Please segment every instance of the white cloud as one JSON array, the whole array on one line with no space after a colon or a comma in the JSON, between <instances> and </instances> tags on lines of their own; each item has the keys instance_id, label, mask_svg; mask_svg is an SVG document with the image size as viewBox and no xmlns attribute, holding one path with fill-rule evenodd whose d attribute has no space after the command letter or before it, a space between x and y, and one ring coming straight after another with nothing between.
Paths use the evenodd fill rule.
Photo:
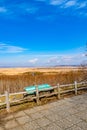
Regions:
<instances>
[{"instance_id":1,"label":"white cloud","mask_svg":"<svg viewBox=\"0 0 87 130\"><path fill-rule=\"evenodd\" d=\"M47 62L50 63L59 63L58 56L53 56L55 57L51 57L50 60L49 58Z\"/></svg>"},{"instance_id":2,"label":"white cloud","mask_svg":"<svg viewBox=\"0 0 87 130\"><path fill-rule=\"evenodd\" d=\"M56 5L57 6L61 8L66 8L75 7L75 9L79 9L84 8L87 6L87 1L86 1L81 2L80 0L80 2L76 0L50 0L50 4L54 6Z\"/></svg>"},{"instance_id":3,"label":"white cloud","mask_svg":"<svg viewBox=\"0 0 87 130\"><path fill-rule=\"evenodd\" d=\"M70 64L72 62L73 58L72 56L64 55L59 55L58 57L58 55L54 57L51 57L48 61L49 64L59 65L62 64L60 65L65 64L67 64L65 63Z\"/></svg>"},{"instance_id":4,"label":"white cloud","mask_svg":"<svg viewBox=\"0 0 87 130\"><path fill-rule=\"evenodd\" d=\"M27 62L34 64L37 63L38 59L39 58L33 58L35 59L31 59Z\"/></svg>"},{"instance_id":5,"label":"white cloud","mask_svg":"<svg viewBox=\"0 0 87 130\"><path fill-rule=\"evenodd\" d=\"M19 18L19 15L21 18L22 15L29 14L33 15L34 14L39 10L39 6L38 5L30 4L28 3L30 2L23 1L25 2L21 1L17 3L16 4L13 0L13 4L11 1L11 4L7 4L6 7L0 7L0 14L3 14L4 17L11 19L15 19ZM4 6L4 2L2 1L3 2L0 1Z\"/></svg>"},{"instance_id":6,"label":"white cloud","mask_svg":"<svg viewBox=\"0 0 87 130\"><path fill-rule=\"evenodd\" d=\"M87 54L82 54L81 57L85 57L86 55Z\"/></svg>"},{"instance_id":7,"label":"white cloud","mask_svg":"<svg viewBox=\"0 0 87 130\"><path fill-rule=\"evenodd\" d=\"M50 3L52 5L59 5L63 3L64 2L66 1L64 0L51 0Z\"/></svg>"},{"instance_id":8,"label":"white cloud","mask_svg":"<svg viewBox=\"0 0 87 130\"><path fill-rule=\"evenodd\" d=\"M85 54L83 53L80 53L76 54L67 54L63 55L65 54L60 55L56 54L56 56L53 56L48 59L47 63L50 65L55 65L53 66L58 65L70 65L81 64L82 62L85 58Z\"/></svg>"},{"instance_id":9,"label":"white cloud","mask_svg":"<svg viewBox=\"0 0 87 130\"><path fill-rule=\"evenodd\" d=\"M25 51L27 49L17 46L9 45L4 43L0 43L0 53L19 53Z\"/></svg>"},{"instance_id":10,"label":"white cloud","mask_svg":"<svg viewBox=\"0 0 87 130\"><path fill-rule=\"evenodd\" d=\"M86 18L87 14L86 9L87 5L87 1L71 0L49 0L48 3L48 4L58 7L58 11L60 9L61 10L66 9L70 9L71 10L72 9L72 15L85 16ZM66 11L65 14L69 13L69 12ZM70 14L71 14L71 13L70 13Z\"/></svg>"},{"instance_id":11,"label":"white cloud","mask_svg":"<svg viewBox=\"0 0 87 130\"><path fill-rule=\"evenodd\" d=\"M65 10L68 9L68 8L71 9L72 7L72 15L86 16L85 17L87 16L86 8L87 6L87 1L85 0L86 1L82 0L84 1L75 0L36 0L31 2L27 1L21 1L17 3L13 2L13 4L11 1L11 4L7 4L6 7L0 7L0 13L3 13L6 18L16 19L19 18L24 18L21 16L26 14L29 15L29 14L34 16L32 17L35 17L35 19L40 20L47 20L51 21L56 20L57 16L57 13L62 13L62 9L63 10L64 8L65 12L63 12L63 14L66 14L70 12L68 11ZM44 5L44 9L45 9L45 6L49 8L49 5L55 6L56 7L52 9L52 12L54 13L50 13L47 15L48 14L44 15L43 15L44 10L42 11L41 5L42 7L42 5L38 4L39 1L43 3L42 4ZM3 3L3 0L2 1L2 2L0 1L3 4L1 5L5 5ZM57 7L58 5L58 9Z\"/></svg>"},{"instance_id":12,"label":"white cloud","mask_svg":"<svg viewBox=\"0 0 87 130\"><path fill-rule=\"evenodd\" d=\"M7 11L8 10L4 7L0 7L0 13L6 13Z\"/></svg>"},{"instance_id":13,"label":"white cloud","mask_svg":"<svg viewBox=\"0 0 87 130\"><path fill-rule=\"evenodd\" d=\"M65 55L67 56L62 56L61 61L67 62L71 62L73 58L73 56L71 56Z\"/></svg>"},{"instance_id":14,"label":"white cloud","mask_svg":"<svg viewBox=\"0 0 87 130\"><path fill-rule=\"evenodd\" d=\"M71 54L69 54L61 55L60 62L59 64L72 65L79 65L83 62L85 61L86 57L84 53L83 52L79 53L81 52L77 53L73 54L75 53Z\"/></svg>"},{"instance_id":15,"label":"white cloud","mask_svg":"<svg viewBox=\"0 0 87 130\"><path fill-rule=\"evenodd\" d=\"M65 6L65 8L71 7L76 5L78 3L74 0L72 0L67 2L66 2L64 6Z\"/></svg>"},{"instance_id":16,"label":"white cloud","mask_svg":"<svg viewBox=\"0 0 87 130\"><path fill-rule=\"evenodd\" d=\"M83 8L87 6L87 2L82 2L78 4L78 8Z\"/></svg>"},{"instance_id":17,"label":"white cloud","mask_svg":"<svg viewBox=\"0 0 87 130\"><path fill-rule=\"evenodd\" d=\"M18 65L22 66L20 65L27 66L40 66L38 67L43 66L50 66L65 65L79 65L83 62L84 64L84 61L87 61L86 59L85 52L85 48L83 52L82 50L84 47L82 48L83 47L78 48L74 50L69 51L61 53L62 54L54 52L52 53L51 51L50 53L46 52L44 53L43 51L42 53L36 52L22 53L24 54L20 53L16 55L11 55L11 53L10 53L7 55L3 55L3 58L1 54L0 60L1 58L1 61L0 62L4 65L8 63L9 66L9 64L12 65ZM0 44L0 49L2 49L4 48L2 47L7 45L3 43L4 44ZM5 50L4 53L6 53Z\"/></svg>"}]
</instances>

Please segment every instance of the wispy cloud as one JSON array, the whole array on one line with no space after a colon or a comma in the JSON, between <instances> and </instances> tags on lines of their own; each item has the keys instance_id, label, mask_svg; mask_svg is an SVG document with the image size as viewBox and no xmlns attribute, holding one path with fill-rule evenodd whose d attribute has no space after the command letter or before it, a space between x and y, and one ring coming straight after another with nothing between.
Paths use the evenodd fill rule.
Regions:
<instances>
[{"instance_id":1,"label":"wispy cloud","mask_svg":"<svg viewBox=\"0 0 87 130\"><path fill-rule=\"evenodd\" d=\"M87 1L83 2L82 2L78 4L78 7L79 9L87 7Z\"/></svg>"},{"instance_id":2,"label":"wispy cloud","mask_svg":"<svg viewBox=\"0 0 87 130\"><path fill-rule=\"evenodd\" d=\"M79 50L82 48L79 48L74 51L74 50L69 52L57 53L56 52L52 53L53 52L49 53L45 52L41 54L42 53L37 52L39 53L27 52L26 54L24 53L20 53L19 47L18 50L17 50L13 52L15 53L17 51L17 56L16 54L12 55L10 54L14 53L10 51L11 52L6 51L9 49L5 49L3 50L3 47L6 47L7 45L3 43L2 46L0 43L0 54L6 53L10 53L8 55L4 55L0 57L1 61L0 60L0 64L5 65L8 63L8 64L13 65L18 65L22 66L20 65L27 66L49 66L64 65L81 65L79 64L84 63L85 60L86 62L85 50L84 52ZM26 51L23 47L22 49L24 49L20 52ZM2 49L3 51L3 53L1 53L1 51ZM9 44L8 46L10 46Z\"/></svg>"},{"instance_id":3,"label":"wispy cloud","mask_svg":"<svg viewBox=\"0 0 87 130\"><path fill-rule=\"evenodd\" d=\"M49 58L47 62L50 63L54 63L58 64L59 62L59 57L58 56L54 56L50 58Z\"/></svg>"},{"instance_id":4,"label":"wispy cloud","mask_svg":"<svg viewBox=\"0 0 87 130\"><path fill-rule=\"evenodd\" d=\"M58 5L62 4L67 0L50 0L50 4L53 5Z\"/></svg>"},{"instance_id":5,"label":"wispy cloud","mask_svg":"<svg viewBox=\"0 0 87 130\"><path fill-rule=\"evenodd\" d=\"M72 55L68 54L62 55L64 54L61 55L53 56L48 59L47 63L50 65L68 65L81 64L84 59L85 59L85 55L83 53L79 54L70 54Z\"/></svg>"},{"instance_id":6,"label":"wispy cloud","mask_svg":"<svg viewBox=\"0 0 87 130\"><path fill-rule=\"evenodd\" d=\"M26 50L26 49L21 47L7 44L3 43L0 42L0 53L20 53Z\"/></svg>"},{"instance_id":7,"label":"wispy cloud","mask_svg":"<svg viewBox=\"0 0 87 130\"><path fill-rule=\"evenodd\" d=\"M76 0L70 0L72 1L68 1L64 4L65 8L72 7L72 6L76 6L77 4Z\"/></svg>"},{"instance_id":8,"label":"wispy cloud","mask_svg":"<svg viewBox=\"0 0 87 130\"><path fill-rule=\"evenodd\" d=\"M28 60L28 62L33 64L38 63L36 62L40 59L37 58L32 59Z\"/></svg>"},{"instance_id":9,"label":"wispy cloud","mask_svg":"<svg viewBox=\"0 0 87 130\"><path fill-rule=\"evenodd\" d=\"M87 1L86 0L82 1L76 0L50 0L49 4L54 6L58 7L58 10L65 10L65 12L64 14L68 15L66 14L68 13L69 14L69 11L67 13L66 8L67 9L71 10L70 11L71 13L71 11L72 9L72 14L70 13L71 16L72 15L76 15L80 16L84 15L82 16L87 16L86 7L87 9Z\"/></svg>"},{"instance_id":10,"label":"wispy cloud","mask_svg":"<svg viewBox=\"0 0 87 130\"><path fill-rule=\"evenodd\" d=\"M25 15L31 15L36 14L37 10L38 12L39 6L33 3L34 2L24 1L18 1L20 2L12 1L14 2L11 1L10 3L10 0L8 4L7 0L5 0L6 4L4 4L4 1L1 2L0 0L1 5L5 5L4 6L1 6L0 9L0 14L3 13L3 16L10 19L16 18L14 19L19 18L20 18Z\"/></svg>"},{"instance_id":11,"label":"wispy cloud","mask_svg":"<svg viewBox=\"0 0 87 130\"><path fill-rule=\"evenodd\" d=\"M67 13L71 15L73 15L73 14L81 16L82 15L87 16L87 12L86 10L87 6L87 2L86 0L82 1L76 0L35 0L31 1L21 1L17 2L15 1L11 1L9 5L8 2L5 6L3 0L2 3L0 0L1 5L4 5L0 7L0 13L4 14L4 16L7 16L6 19L7 17L12 18L14 17L15 19L18 18L22 18L22 16L27 15L32 15L35 19L40 20L53 20L51 19L55 20L58 16L57 14L62 14L63 11L65 16L66 14L67 16ZM70 11L66 11L68 8ZM69 12L71 12L72 9L72 13ZM6 1L8 0L4 0Z\"/></svg>"}]
</instances>

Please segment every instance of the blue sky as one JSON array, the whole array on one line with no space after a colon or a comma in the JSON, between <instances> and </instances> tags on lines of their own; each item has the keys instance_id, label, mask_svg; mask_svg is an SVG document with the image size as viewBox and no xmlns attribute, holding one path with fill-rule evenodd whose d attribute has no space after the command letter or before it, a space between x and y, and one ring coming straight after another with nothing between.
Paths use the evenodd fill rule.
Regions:
<instances>
[{"instance_id":1,"label":"blue sky","mask_svg":"<svg viewBox=\"0 0 87 130\"><path fill-rule=\"evenodd\" d=\"M85 0L13 0L15 1L9 0L0 0L0 66L45 66L66 65L75 65L80 64L86 60L84 53L85 53L85 47L87 40L87 1Z\"/></svg>"}]
</instances>

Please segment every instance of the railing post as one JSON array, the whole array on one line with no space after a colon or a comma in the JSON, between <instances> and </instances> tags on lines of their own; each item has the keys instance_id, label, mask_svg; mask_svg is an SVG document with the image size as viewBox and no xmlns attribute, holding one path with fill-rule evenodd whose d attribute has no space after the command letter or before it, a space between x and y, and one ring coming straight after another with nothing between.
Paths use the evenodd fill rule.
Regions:
<instances>
[{"instance_id":1,"label":"railing post","mask_svg":"<svg viewBox=\"0 0 87 130\"><path fill-rule=\"evenodd\" d=\"M57 89L58 95L58 99L60 99L60 86L61 85L57 84Z\"/></svg>"},{"instance_id":2,"label":"railing post","mask_svg":"<svg viewBox=\"0 0 87 130\"><path fill-rule=\"evenodd\" d=\"M10 112L10 107L9 96L9 92L7 91L5 91L6 101L6 106L7 112Z\"/></svg>"},{"instance_id":3,"label":"railing post","mask_svg":"<svg viewBox=\"0 0 87 130\"><path fill-rule=\"evenodd\" d=\"M75 86L75 95L77 95L77 82L76 81L74 82Z\"/></svg>"},{"instance_id":4,"label":"railing post","mask_svg":"<svg viewBox=\"0 0 87 130\"><path fill-rule=\"evenodd\" d=\"M36 86L36 95L37 105L39 105L39 94L38 85L34 85Z\"/></svg>"}]
</instances>

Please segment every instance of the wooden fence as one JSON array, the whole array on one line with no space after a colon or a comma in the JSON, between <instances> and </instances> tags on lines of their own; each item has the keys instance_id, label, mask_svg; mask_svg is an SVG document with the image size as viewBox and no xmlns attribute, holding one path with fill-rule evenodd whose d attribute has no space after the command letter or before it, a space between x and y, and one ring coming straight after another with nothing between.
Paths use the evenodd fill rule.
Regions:
<instances>
[{"instance_id":1,"label":"wooden fence","mask_svg":"<svg viewBox=\"0 0 87 130\"><path fill-rule=\"evenodd\" d=\"M28 93L26 92L10 93L7 91L6 90L4 95L0 95L0 99L1 103L0 101L0 106L6 105L5 106L7 110L7 112L10 112L10 105L13 103L19 102L20 104L20 101L25 101L26 99L30 101L30 100L34 100L35 99L37 103L38 106L39 104L39 102L40 98L44 97L48 97L53 95L57 95L58 100L59 99L61 98L61 94L62 94L66 93L65 94L70 92L74 92L75 94L76 95L77 95L79 90L82 90L87 89L87 82L83 82L77 83L76 80L73 84L69 84L63 85L57 84L57 86L53 86L52 88L40 90L38 89L38 85L36 85L36 90L32 91L32 92L36 93L32 96L30 95L26 97L24 95ZM2 98L2 102L1 100ZM46 93L47 92L49 93Z\"/></svg>"}]
</instances>

